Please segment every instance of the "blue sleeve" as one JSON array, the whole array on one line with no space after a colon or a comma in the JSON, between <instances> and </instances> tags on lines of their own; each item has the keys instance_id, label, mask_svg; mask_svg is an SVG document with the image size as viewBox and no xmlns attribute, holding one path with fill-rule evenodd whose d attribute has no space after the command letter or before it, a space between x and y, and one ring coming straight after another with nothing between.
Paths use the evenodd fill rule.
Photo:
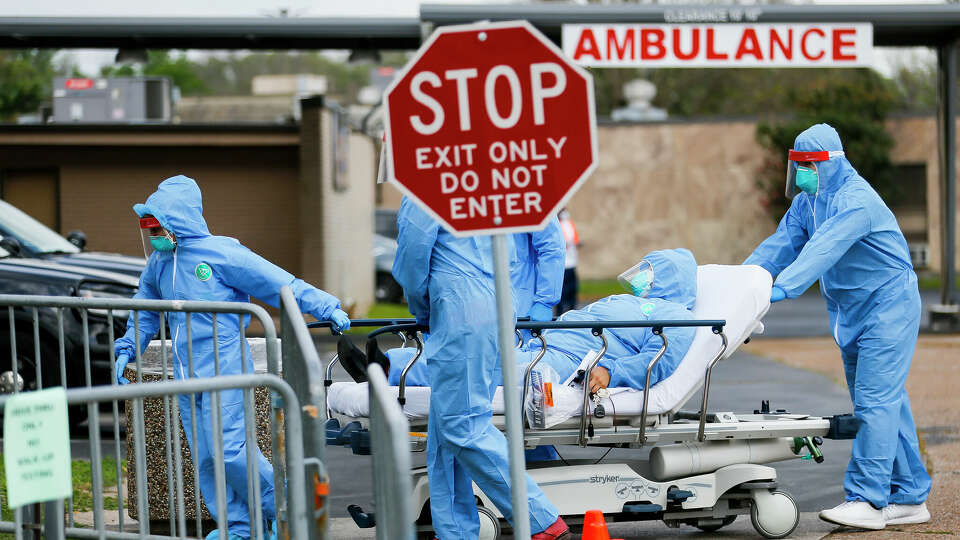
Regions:
<instances>
[{"instance_id":1,"label":"blue sleeve","mask_svg":"<svg viewBox=\"0 0 960 540\"><path fill-rule=\"evenodd\" d=\"M610 375L609 387L627 387L640 390L645 389L647 366L653 360L663 344L661 338L653 334L652 330L647 329L644 333L645 338L637 354L616 359L604 359L598 364L608 370ZM692 344L696 328L666 328L664 332L668 340L668 347L663 356L651 373L651 386L655 384L672 374L684 357Z\"/></svg>"},{"instance_id":2,"label":"blue sleeve","mask_svg":"<svg viewBox=\"0 0 960 540\"><path fill-rule=\"evenodd\" d=\"M334 310L340 308L340 302L336 297L297 278L285 270L263 258L236 241L231 239L224 249L229 251L217 264L217 268L220 272L226 284L248 295L256 298L274 307L280 307L280 291L283 286L289 286L298 304L300 311L311 315L318 320L329 320Z\"/></svg>"},{"instance_id":3,"label":"blue sleeve","mask_svg":"<svg viewBox=\"0 0 960 540\"><path fill-rule=\"evenodd\" d=\"M531 239L536 255L536 288L533 299L533 303L539 303L549 307L554 306L560 299L563 281L565 257L565 241L558 221L555 217L549 223L545 229L531 234Z\"/></svg>"},{"instance_id":4,"label":"blue sleeve","mask_svg":"<svg viewBox=\"0 0 960 540\"><path fill-rule=\"evenodd\" d=\"M794 298L800 295L808 288L839 260L855 242L867 235L871 229L871 222L869 212L865 206L855 199L849 198L839 209L838 213L826 220L816 231L800 252L795 261L779 274L773 285L785 290L787 298Z\"/></svg>"},{"instance_id":5,"label":"blue sleeve","mask_svg":"<svg viewBox=\"0 0 960 540\"><path fill-rule=\"evenodd\" d=\"M802 220L797 208L802 198L798 196L779 223L776 232L761 243L743 263L762 266L774 277L776 276L794 261L808 239L808 235L802 224Z\"/></svg>"},{"instance_id":6,"label":"blue sleeve","mask_svg":"<svg viewBox=\"0 0 960 540\"><path fill-rule=\"evenodd\" d=\"M127 321L126 333L114 342L114 356L124 353L132 359L136 357L136 333L135 318L139 319L140 352L142 353L159 330L159 316L158 312L142 311L131 311ZM156 284L156 264L147 264L140 276L138 290L133 299L157 300L162 299Z\"/></svg>"},{"instance_id":7,"label":"blue sleeve","mask_svg":"<svg viewBox=\"0 0 960 540\"><path fill-rule=\"evenodd\" d=\"M428 289L432 251L437 239L439 224L408 199L404 200L398 215L398 247L392 270L393 276L402 288L410 310L419 324L429 324L429 293Z\"/></svg>"}]
</instances>

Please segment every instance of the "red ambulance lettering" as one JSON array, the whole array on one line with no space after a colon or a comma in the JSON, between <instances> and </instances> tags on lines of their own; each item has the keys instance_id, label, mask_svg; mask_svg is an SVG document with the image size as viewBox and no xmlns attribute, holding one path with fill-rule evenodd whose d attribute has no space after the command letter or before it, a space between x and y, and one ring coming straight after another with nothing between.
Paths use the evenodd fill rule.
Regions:
<instances>
[{"instance_id":1,"label":"red ambulance lettering","mask_svg":"<svg viewBox=\"0 0 960 540\"><path fill-rule=\"evenodd\" d=\"M848 60L855 61L857 57L856 53L852 54L845 54L842 48L851 47L855 47L855 41L851 40L843 40L844 36L851 36L852 40L856 35L856 30L852 28L833 29L833 59L836 61L843 61Z\"/></svg>"},{"instance_id":2,"label":"red ambulance lettering","mask_svg":"<svg viewBox=\"0 0 960 540\"><path fill-rule=\"evenodd\" d=\"M689 54L682 51L681 42L681 32L680 28L674 28L672 32L673 50L674 56L680 60L689 60L693 59L699 54L700 44L700 28L692 28L692 43Z\"/></svg>"},{"instance_id":3,"label":"red ambulance lettering","mask_svg":"<svg viewBox=\"0 0 960 540\"><path fill-rule=\"evenodd\" d=\"M735 56L735 60L739 60L745 55L751 55L762 62L763 58L760 45L755 30L751 28L746 28L743 33Z\"/></svg>"},{"instance_id":4,"label":"red ambulance lettering","mask_svg":"<svg viewBox=\"0 0 960 540\"><path fill-rule=\"evenodd\" d=\"M775 51L775 47L779 48L781 54L785 60L793 60L793 28L787 30L787 38L785 41L781 39L780 35L775 28L770 28L770 45L769 60L776 60Z\"/></svg>"},{"instance_id":5,"label":"red ambulance lettering","mask_svg":"<svg viewBox=\"0 0 960 540\"><path fill-rule=\"evenodd\" d=\"M641 31L641 60L656 60L663 59L666 55L666 48L663 43L665 38L665 34L663 30L654 28L648 28Z\"/></svg>"},{"instance_id":6,"label":"red ambulance lettering","mask_svg":"<svg viewBox=\"0 0 960 540\"><path fill-rule=\"evenodd\" d=\"M625 30L624 37L622 42L618 42L615 28L609 28L607 31L607 59L625 60L627 52L629 52L629 60L636 60L635 32L635 28L629 28Z\"/></svg>"},{"instance_id":7,"label":"red ambulance lettering","mask_svg":"<svg viewBox=\"0 0 960 540\"><path fill-rule=\"evenodd\" d=\"M577 61L586 56L591 56L595 60L599 61L602 59L600 54L598 45L592 29L588 28L583 28L573 56L573 60Z\"/></svg>"},{"instance_id":8,"label":"red ambulance lettering","mask_svg":"<svg viewBox=\"0 0 960 540\"><path fill-rule=\"evenodd\" d=\"M706 56L707 60L724 60L728 59L728 53L718 53L716 50L716 42L715 29L709 27L706 31L707 51Z\"/></svg>"},{"instance_id":9,"label":"red ambulance lettering","mask_svg":"<svg viewBox=\"0 0 960 540\"><path fill-rule=\"evenodd\" d=\"M811 55L809 51L807 42L808 38L811 34L818 34L821 38L825 38L825 34L820 28L811 28L806 31L801 38L801 52L808 60L815 61L821 59L825 54L825 50L821 49L818 55Z\"/></svg>"}]
</instances>

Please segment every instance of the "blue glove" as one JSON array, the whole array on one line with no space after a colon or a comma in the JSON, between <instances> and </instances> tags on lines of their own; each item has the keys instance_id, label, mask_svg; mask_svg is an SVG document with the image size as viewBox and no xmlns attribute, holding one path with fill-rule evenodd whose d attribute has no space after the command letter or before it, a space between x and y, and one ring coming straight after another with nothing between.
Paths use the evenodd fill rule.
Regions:
<instances>
[{"instance_id":1,"label":"blue glove","mask_svg":"<svg viewBox=\"0 0 960 540\"><path fill-rule=\"evenodd\" d=\"M336 309L332 314L330 318L333 323L333 330L342 333L350 328L350 319L346 312L339 309Z\"/></svg>"},{"instance_id":2,"label":"blue glove","mask_svg":"<svg viewBox=\"0 0 960 540\"><path fill-rule=\"evenodd\" d=\"M120 353L115 361L116 375L116 379L118 384L123 385L128 384L131 382L123 376L126 367L130 361L129 355L125 353Z\"/></svg>"},{"instance_id":3,"label":"blue glove","mask_svg":"<svg viewBox=\"0 0 960 540\"><path fill-rule=\"evenodd\" d=\"M773 286L771 293L770 302L773 303L780 301L786 298L786 294L784 290L777 286Z\"/></svg>"},{"instance_id":4,"label":"blue glove","mask_svg":"<svg viewBox=\"0 0 960 540\"><path fill-rule=\"evenodd\" d=\"M541 303L534 303L530 309L528 315L531 321L536 321L541 322L553 320L553 312L552 308Z\"/></svg>"}]
</instances>

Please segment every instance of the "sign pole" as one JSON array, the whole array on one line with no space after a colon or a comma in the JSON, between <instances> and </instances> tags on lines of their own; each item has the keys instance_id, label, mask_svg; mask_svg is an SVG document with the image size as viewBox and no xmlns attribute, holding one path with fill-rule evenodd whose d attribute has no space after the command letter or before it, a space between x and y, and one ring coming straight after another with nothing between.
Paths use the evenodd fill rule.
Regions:
<instances>
[{"instance_id":1,"label":"sign pole","mask_svg":"<svg viewBox=\"0 0 960 540\"><path fill-rule=\"evenodd\" d=\"M516 371L515 351L514 312L508 259L508 242L506 234L494 234L492 238L496 299L498 320L499 348L501 363L506 422L506 434L510 467L513 537L526 540L531 537L527 496L525 460L523 449L522 409Z\"/></svg>"}]
</instances>

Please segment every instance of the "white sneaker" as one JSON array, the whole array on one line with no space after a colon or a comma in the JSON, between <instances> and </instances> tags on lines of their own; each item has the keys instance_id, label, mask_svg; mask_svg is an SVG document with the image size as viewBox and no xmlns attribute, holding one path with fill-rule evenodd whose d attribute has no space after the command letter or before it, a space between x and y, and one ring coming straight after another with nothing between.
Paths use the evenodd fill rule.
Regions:
<instances>
[{"instance_id":1,"label":"white sneaker","mask_svg":"<svg viewBox=\"0 0 960 540\"><path fill-rule=\"evenodd\" d=\"M886 524L883 512L875 508L867 502L859 501L847 501L831 509L824 510L819 513L820 519L829 522L841 525L865 529L878 530L884 529Z\"/></svg>"},{"instance_id":2,"label":"white sneaker","mask_svg":"<svg viewBox=\"0 0 960 540\"><path fill-rule=\"evenodd\" d=\"M931 516L924 502L918 505L891 504L882 509L883 517L887 525L898 524L917 524L929 521Z\"/></svg>"}]
</instances>

